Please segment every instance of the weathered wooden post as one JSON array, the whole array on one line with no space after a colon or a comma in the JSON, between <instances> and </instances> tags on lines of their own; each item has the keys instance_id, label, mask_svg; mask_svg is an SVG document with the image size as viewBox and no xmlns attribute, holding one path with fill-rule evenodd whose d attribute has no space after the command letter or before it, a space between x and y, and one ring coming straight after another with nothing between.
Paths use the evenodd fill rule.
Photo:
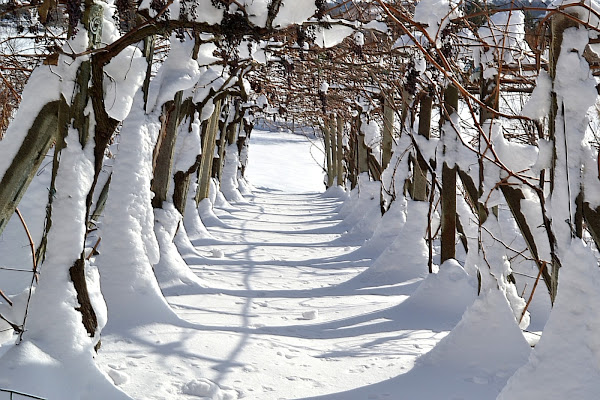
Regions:
<instances>
[{"instance_id":1,"label":"weathered wooden post","mask_svg":"<svg viewBox=\"0 0 600 400\"><path fill-rule=\"evenodd\" d=\"M413 185L412 196L414 200L421 201L427 201L427 160L424 160L420 154L417 154L414 164L413 175ZM418 134L426 139L430 139L430 129L432 108L433 98L427 94L423 94L420 101L419 116Z\"/></svg>"},{"instance_id":2,"label":"weathered wooden post","mask_svg":"<svg viewBox=\"0 0 600 400\"><path fill-rule=\"evenodd\" d=\"M337 140L336 117L337 116L333 115L329 118L330 143L332 166L332 180L337 179L337 175L339 170L338 163L338 155ZM333 180L332 183L333 186Z\"/></svg>"},{"instance_id":3,"label":"weathered wooden post","mask_svg":"<svg viewBox=\"0 0 600 400\"><path fill-rule=\"evenodd\" d=\"M331 144L331 138L332 134L329 128L329 122L326 118L321 128L324 136L324 143L326 158L327 185L327 188L333 186L334 170L332 157Z\"/></svg>"},{"instance_id":4,"label":"weathered wooden post","mask_svg":"<svg viewBox=\"0 0 600 400\"><path fill-rule=\"evenodd\" d=\"M556 13L551 20L551 35L549 69L549 74L552 82L551 100L549 122L549 139L553 144L553 151L550 172L550 196L551 198L565 188L557 187L556 177L557 171L557 140L561 140L561 147L564 141L565 153L569 151L567 147L566 131L564 125L560 130L563 138L557 139L557 116L565 117L564 106L558 104L558 96L556 92L555 83L557 75L557 66L560 55L563 42L564 31L569 28L580 25L574 20L565 15ZM552 258L551 285L551 299L553 304L558 290L559 272L561 264L557 254L557 250L558 243L553 232L548 232L549 236L549 242ZM577 222L571 220L571 214L565 222L570 225L571 235L574 236L574 230ZM583 213L580 211L576 213L576 218L582 218ZM564 221L554 221L557 226ZM569 202L571 195L570 191L568 188ZM563 184L570 185L568 181ZM564 165L559 168L565 168Z\"/></svg>"},{"instance_id":5,"label":"weathered wooden post","mask_svg":"<svg viewBox=\"0 0 600 400\"><path fill-rule=\"evenodd\" d=\"M154 208L162 208L163 202L167 200L168 190L172 175L172 167L178 128L179 126L183 92L180 91L176 93L174 100L166 103L163 107L163 112L161 116L162 124L160 132L154 152L153 167L153 177L151 189L155 195L151 202Z\"/></svg>"},{"instance_id":6,"label":"weathered wooden post","mask_svg":"<svg viewBox=\"0 0 600 400\"><path fill-rule=\"evenodd\" d=\"M366 172L367 174L369 171L369 150L365 142L365 136L361 129L362 122L360 112L355 118L355 124L356 128L358 163L358 171L359 175Z\"/></svg>"},{"instance_id":7,"label":"weathered wooden post","mask_svg":"<svg viewBox=\"0 0 600 400\"><path fill-rule=\"evenodd\" d=\"M382 152L382 169L386 169L391 159L392 153L393 134L394 124L394 115L395 113L392 102L394 101L390 98L391 94L385 96L384 100L383 113L383 130L381 150Z\"/></svg>"},{"instance_id":8,"label":"weathered wooden post","mask_svg":"<svg viewBox=\"0 0 600 400\"><path fill-rule=\"evenodd\" d=\"M14 213L17 206L35 175L45 156L58 137L62 137L66 128L67 118L60 118L68 107L63 97L62 99L46 104L38 114L23 141L10 166L6 171L0 182L0 234Z\"/></svg>"},{"instance_id":9,"label":"weathered wooden post","mask_svg":"<svg viewBox=\"0 0 600 400\"><path fill-rule=\"evenodd\" d=\"M441 263L449 259L455 258L456 226L456 166L451 167L444 161L442 168L442 182L441 205L442 210L441 233ZM446 88L444 95L444 109L442 113L445 121L448 121L450 116L458 109L458 89L451 85ZM448 149L444 145L444 155Z\"/></svg>"},{"instance_id":10,"label":"weathered wooden post","mask_svg":"<svg viewBox=\"0 0 600 400\"><path fill-rule=\"evenodd\" d=\"M213 113L205 126L202 144L202 151L200 167L198 171L199 177L199 183L195 199L197 204L198 204L204 199L209 197L209 193L211 177L211 173L214 153L216 144L216 139L221 111L221 98L215 100L214 104L215 108Z\"/></svg>"},{"instance_id":11,"label":"weathered wooden post","mask_svg":"<svg viewBox=\"0 0 600 400\"><path fill-rule=\"evenodd\" d=\"M337 186L344 186L344 165L343 161L344 157L343 134L343 130L344 122L342 116L338 114L337 119L337 152L337 159L336 164L337 170L336 175L337 173Z\"/></svg>"}]
</instances>

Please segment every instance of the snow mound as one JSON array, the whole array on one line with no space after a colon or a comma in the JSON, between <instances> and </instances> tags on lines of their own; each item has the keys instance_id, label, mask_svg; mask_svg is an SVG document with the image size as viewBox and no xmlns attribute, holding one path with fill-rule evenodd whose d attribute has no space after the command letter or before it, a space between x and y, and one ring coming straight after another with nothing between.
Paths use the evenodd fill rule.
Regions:
<instances>
[{"instance_id":1,"label":"snow mound","mask_svg":"<svg viewBox=\"0 0 600 400\"><path fill-rule=\"evenodd\" d=\"M209 232L204 225L200 217L196 204L194 196L197 189L197 183L192 183L189 190L186 205L186 211L184 214L184 224L190 240L196 240L205 239L216 240Z\"/></svg>"},{"instance_id":2,"label":"snow mound","mask_svg":"<svg viewBox=\"0 0 600 400\"><path fill-rule=\"evenodd\" d=\"M308 320L313 320L317 318L318 316L318 310L310 310L302 313L302 315L303 319Z\"/></svg>"},{"instance_id":3,"label":"snow mound","mask_svg":"<svg viewBox=\"0 0 600 400\"><path fill-rule=\"evenodd\" d=\"M356 277L361 282L380 285L388 285L423 278L427 273L428 248L424 239L427 223L428 202L422 202L408 201L406 207L406 222L401 226L397 237L391 245L387 247L375 261L371 267Z\"/></svg>"},{"instance_id":4,"label":"snow mound","mask_svg":"<svg viewBox=\"0 0 600 400\"><path fill-rule=\"evenodd\" d=\"M203 378L199 378L188 382L182 386L181 390L182 394L204 398L212 400L234 400L238 399L237 391L231 390L224 390L214 383L207 379Z\"/></svg>"},{"instance_id":5,"label":"snow mound","mask_svg":"<svg viewBox=\"0 0 600 400\"><path fill-rule=\"evenodd\" d=\"M388 210L378 222L372 235L362 246L353 253L354 258L359 258L366 257L375 259L379 255L390 245L394 242L399 233L399 229L405 222L405 203L401 201L394 201Z\"/></svg>"},{"instance_id":6,"label":"snow mound","mask_svg":"<svg viewBox=\"0 0 600 400\"><path fill-rule=\"evenodd\" d=\"M129 375L123 372L114 369L110 369L107 373L117 387L118 386L123 385L129 381Z\"/></svg>"},{"instance_id":7,"label":"snow mound","mask_svg":"<svg viewBox=\"0 0 600 400\"><path fill-rule=\"evenodd\" d=\"M459 322L466 309L476 300L477 282L467 274L456 260L451 259L443 263L437 274L429 274L410 297L401 304L402 308L406 307L412 310L411 315L417 315L419 319L434 321L441 327L446 326L450 329Z\"/></svg>"},{"instance_id":8,"label":"snow mound","mask_svg":"<svg viewBox=\"0 0 600 400\"><path fill-rule=\"evenodd\" d=\"M574 242L562 258L563 262L556 301L540 340L526 365L517 371L500 394L497 400L505 400L531 398L580 399L597 399L600 392L600 340L598 336L600 329L600 294L598 290L600 283L600 274L597 267L597 262L593 253L580 242ZM558 379L548 379L551 375Z\"/></svg>"},{"instance_id":9,"label":"snow mound","mask_svg":"<svg viewBox=\"0 0 600 400\"><path fill-rule=\"evenodd\" d=\"M97 367L94 360L90 357L71 357L64 361L60 361L39 348L33 341L26 340L19 345L12 346L3 356L0 366L0 388L16 390L46 398L50 400L58 399L115 400L131 400L131 398L117 388L113 384Z\"/></svg>"},{"instance_id":10,"label":"snow mound","mask_svg":"<svg viewBox=\"0 0 600 400\"><path fill-rule=\"evenodd\" d=\"M435 348L420 359L420 363L424 365L435 365L439 367L449 367L462 370L481 380L484 375L493 381L495 374L500 374L507 378L519 367L525 362L529 354L530 349L521 331L518 327L508 302L502 292L496 289L492 289L476 299L472 306L467 309L459 323L451 333L439 342Z\"/></svg>"},{"instance_id":11,"label":"snow mound","mask_svg":"<svg viewBox=\"0 0 600 400\"><path fill-rule=\"evenodd\" d=\"M329 188L322 194L323 197L330 198L343 198L347 196L348 195L344 188L340 186L333 186Z\"/></svg>"},{"instance_id":12,"label":"snow mound","mask_svg":"<svg viewBox=\"0 0 600 400\"><path fill-rule=\"evenodd\" d=\"M172 203L165 202L162 209L155 209L155 233L159 244L160 254L159 262L153 266L156 277L163 292L167 289L172 289L176 287L187 286L195 287L202 286L200 279L192 272L180 253L175 241L175 237L182 226L182 217L174 207Z\"/></svg>"}]
</instances>

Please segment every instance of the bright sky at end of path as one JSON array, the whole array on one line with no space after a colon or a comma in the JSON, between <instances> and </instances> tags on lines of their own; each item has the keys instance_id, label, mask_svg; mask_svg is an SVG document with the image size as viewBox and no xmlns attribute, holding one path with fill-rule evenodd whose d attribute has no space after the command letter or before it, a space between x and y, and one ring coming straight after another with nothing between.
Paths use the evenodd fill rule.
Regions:
<instances>
[{"instance_id":1,"label":"bright sky at end of path","mask_svg":"<svg viewBox=\"0 0 600 400\"><path fill-rule=\"evenodd\" d=\"M253 130L249 147L249 160L247 174L248 179L255 187L279 190L295 193L310 192L323 192L325 188L323 181L323 154L321 141L310 134L306 136L300 133L293 134L289 131L276 132L269 131Z\"/></svg>"}]
</instances>

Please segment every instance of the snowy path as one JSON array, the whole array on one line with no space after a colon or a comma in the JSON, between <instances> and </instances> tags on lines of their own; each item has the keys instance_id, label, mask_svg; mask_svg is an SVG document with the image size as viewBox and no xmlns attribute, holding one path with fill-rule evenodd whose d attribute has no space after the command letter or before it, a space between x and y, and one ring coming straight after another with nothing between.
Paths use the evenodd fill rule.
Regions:
<instances>
[{"instance_id":1,"label":"snowy path","mask_svg":"<svg viewBox=\"0 0 600 400\"><path fill-rule=\"evenodd\" d=\"M335 212L341 201L316 194L297 194L257 191L248 204L237 205L235 210L217 212L223 224L207 227L220 242L197 247L208 256L213 248L223 251L223 258L203 259L191 256L186 259L193 270L205 283L205 288L183 295L169 296L168 300L181 318L191 324L178 327L158 325L133 334L134 339L105 338L102 353L107 367L127 376L136 376L120 386L136 398L160 399L170 398L186 384L197 378L206 378L224 388L234 388L236 396L257 399L292 399L338 392L378 382L398 375L411 367L416 357L426 351L443 336L427 330L402 331L400 322L394 321L384 311L406 299L405 295L391 295L385 290L358 290L342 284L365 269L352 261L351 252L358 246L342 241ZM125 360L119 355L123 350L128 354ZM147 337L156 337L152 344Z\"/></svg>"},{"instance_id":2,"label":"snowy path","mask_svg":"<svg viewBox=\"0 0 600 400\"><path fill-rule=\"evenodd\" d=\"M228 339L226 362L214 364L208 378L224 385L236 387L236 381L244 385L251 383L245 391L253 398L295 398L338 391L379 381L396 375L409 366L414 356L420 354L425 346L414 348L412 336L427 339L431 333L412 333L394 331L380 312L399 303L406 296L387 296L363 294L339 284L359 273L363 268L352 266L345 256L356 247L331 242L338 237L334 219L337 202L308 194L291 195L262 192L255 196L251 205L243 206L229 218L220 218L234 228L212 228L210 232L235 244L220 246L226 257L217 264L193 268L211 289L201 296L211 309L197 309L197 295L170 298L170 302L178 308L181 316L191 322L210 325L216 329L215 336L220 339L223 334L217 331L224 325L236 333Z\"/></svg>"},{"instance_id":3,"label":"snowy path","mask_svg":"<svg viewBox=\"0 0 600 400\"><path fill-rule=\"evenodd\" d=\"M254 170L250 171L254 182L272 189L256 189L246 204L238 204L225 210L215 209L219 220L205 220L208 229L216 239L196 243L197 254L185 254L186 262L202 281L202 287L186 288L183 293L166 293L168 300L182 320L180 326L157 324L123 334L109 333L104 336L99 362L124 391L136 399L195 399L199 398L297 399L340 392L387 380L409 370L418 356L428 350L447 333L417 328L411 322L398 317L397 306L406 299L407 287L397 291L394 287L361 288L347 282L370 265L370 259L361 259L352 252L363 242L346 238L338 213L342 200L309 191L322 174L308 153L308 142L296 135L282 134L276 138L263 134L254 136ZM290 193L281 190L281 180L276 176L287 145L304 151L294 158L296 165L288 163L286 173L295 184L291 188L304 193ZM373 394L386 397L379 387ZM345 399L334 395L331 399Z\"/></svg>"},{"instance_id":4,"label":"snowy path","mask_svg":"<svg viewBox=\"0 0 600 400\"><path fill-rule=\"evenodd\" d=\"M271 400L286 399L355 400L378 399L413 400L493 400L517 368L524 364L530 351L503 296L497 292L480 296L461 320L464 311L475 300L477 283L456 263L446 266L437 274L428 275L422 257L407 258L415 248L405 249L410 229L374 263L381 252L370 246L360 247L366 238L355 231L345 233L362 218L373 218L363 207L350 218L341 198L319 193L321 172L309 151L315 147L299 135L254 132L253 143L254 170L248 170L257 188L243 203L214 208L214 215L202 219L213 238L198 239L194 248L180 249L187 264L200 280L199 285L169 287L163 291L181 321L169 320L128 330L105 330L98 362L118 386L135 399L201 399L220 400L242 399ZM354 279L372 265L382 264L396 271L412 271L399 280L372 280L373 274ZM391 219L390 232L397 232L398 220ZM286 191L281 171L291 184ZM454 327L453 334L439 343ZM296 156L286 160L292 150Z\"/></svg>"}]
</instances>

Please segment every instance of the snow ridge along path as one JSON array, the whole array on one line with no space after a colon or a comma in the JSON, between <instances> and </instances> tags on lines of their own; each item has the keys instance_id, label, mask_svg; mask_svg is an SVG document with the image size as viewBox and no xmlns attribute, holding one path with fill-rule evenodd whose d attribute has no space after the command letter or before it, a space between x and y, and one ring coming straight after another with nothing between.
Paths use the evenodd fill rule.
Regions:
<instances>
[{"instance_id":1,"label":"snow ridge along path","mask_svg":"<svg viewBox=\"0 0 600 400\"><path fill-rule=\"evenodd\" d=\"M528 348L515 324L512 331L506 300L496 295L483 296L461 320L462 314L476 298L476 285L457 263L444 264L438 273L426 277L426 263L414 265L388 251L383 259L397 269L423 270L423 275L412 279L382 283L381 274L375 282L363 273L382 252L375 246L365 246L366 217L372 216L365 207L379 202L364 188L361 199L352 198L338 190L322 193L308 191L321 172L307 150L313 146L300 135L254 131L251 163L261 171L252 182L260 187L245 195L245 201L232 205L220 200L212 215L204 215L203 221L212 236L194 241L194 247L180 248L181 254L199 280L193 284L163 287L163 292L181 320L179 324L158 323L127 330L104 331L98 362L114 383L134 399L306 399L315 397L324 400L394 399L398 400L495 399L511 374L527 360ZM303 193L285 192L280 174L282 162L286 162L286 178L294 182L292 189ZM509 320L505 325L488 324L500 314ZM288 159L286 145L300 155ZM455 336L447 333L459 324ZM500 363L494 361L498 354L503 355ZM417 361L437 344L435 350Z\"/></svg>"}]
</instances>

